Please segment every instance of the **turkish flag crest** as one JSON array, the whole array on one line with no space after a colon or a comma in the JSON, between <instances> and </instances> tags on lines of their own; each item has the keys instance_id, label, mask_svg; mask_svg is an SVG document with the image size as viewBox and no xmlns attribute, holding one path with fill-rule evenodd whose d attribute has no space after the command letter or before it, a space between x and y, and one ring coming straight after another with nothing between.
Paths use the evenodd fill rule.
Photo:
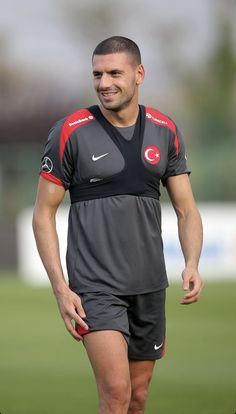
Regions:
<instances>
[{"instance_id":1,"label":"turkish flag crest","mask_svg":"<svg viewBox=\"0 0 236 414\"><path fill-rule=\"evenodd\" d=\"M147 146L144 151L144 157L147 162L154 165L155 164L159 163L161 158L160 155L160 149L157 147L153 145L149 145L151 146Z\"/></svg>"}]
</instances>

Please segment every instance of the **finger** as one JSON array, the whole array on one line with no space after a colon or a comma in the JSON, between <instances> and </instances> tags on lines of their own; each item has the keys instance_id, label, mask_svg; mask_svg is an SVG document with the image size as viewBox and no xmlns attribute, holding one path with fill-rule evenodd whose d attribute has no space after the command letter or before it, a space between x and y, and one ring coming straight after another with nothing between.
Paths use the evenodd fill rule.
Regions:
<instances>
[{"instance_id":1,"label":"finger","mask_svg":"<svg viewBox=\"0 0 236 414\"><path fill-rule=\"evenodd\" d=\"M78 313L75 312L70 315L71 319L72 319L79 325L83 328L83 329L88 330L89 328L87 324Z\"/></svg>"},{"instance_id":2,"label":"finger","mask_svg":"<svg viewBox=\"0 0 236 414\"><path fill-rule=\"evenodd\" d=\"M203 284L202 282L201 287L195 296L188 297L188 295L185 295L181 302L179 303L184 304L188 304L197 302L199 300L200 296L202 290L204 285Z\"/></svg>"},{"instance_id":3,"label":"finger","mask_svg":"<svg viewBox=\"0 0 236 414\"><path fill-rule=\"evenodd\" d=\"M184 294L184 298L189 299L189 298L193 298L200 293L200 289L199 287L195 287L192 291L188 292L185 296Z\"/></svg>"},{"instance_id":4,"label":"finger","mask_svg":"<svg viewBox=\"0 0 236 414\"><path fill-rule=\"evenodd\" d=\"M196 295L196 296L189 298L183 298L181 302L179 303L184 304L189 304L193 303L198 302L199 298L199 295Z\"/></svg>"},{"instance_id":5,"label":"finger","mask_svg":"<svg viewBox=\"0 0 236 414\"><path fill-rule=\"evenodd\" d=\"M183 282L183 288L185 291L189 290L189 279L184 279Z\"/></svg>"},{"instance_id":6,"label":"finger","mask_svg":"<svg viewBox=\"0 0 236 414\"><path fill-rule=\"evenodd\" d=\"M182 299L180 303L190 303L194 301L197 296L197 294L193 295L195 296L191 295L192 296L185 295Z\"/></svg>"},{"instance_id":7,"label":"finger","mask_svg":"<svg viewBox=\"0 0 236 414\"><path fill-rule=\"evenodd\" d=\"M188 298L193 297L198 294L199 294L203 286L202 287L202 282L198 280L192 280L191 282L191 279L189 283L190 287L190 290L184 297Z\"/></svg>"},{"instance_id":8,"label":"finger","mask_svg":"<svg viewBox=\"0 0 236 414\"><path fill-rule=\"evenodd\" d=\"M193 299L183 299L180 303L180 304L185 305L193 304L194 303L198 302L198 298L197 297Z\"/></svg>"},{"instance_id":9,"label":"finger","mask_svg":"<svg viewBox=\"0 0 236 414\"><path fill-rule=\"evenodd\" d=\"M200 282L196 282L195 287L193 283L193 288L190 292L185 295L188 297L190 297L196 295L200 295L201 292L204 286L204 284L201 280Z\"/></svg>"},{"instance_id":10,"label":"finger","mask_svg":"<svg viewBox=\"0 0 236 414\"><path fill-rule=\"evenodd\" d=\"M78 333L75 329L70 319L69 318L65 318L64 321L66 328L71 335L78 341L82 340L83 339Z\"/></svg>"},{"instance_id":11,"label":"finger","mask_svg":"<svg viewBox=\"0 0 236 414\"><path fill-rule=\"evenodd\" d=\"M80 316L81 318L85 318L86 316L86 314L81 302L80 298L78 296L76 303L76 308L77 312Z\"/></svg>"},{"instance_id":12,"label":"finger","mask_svg":"<svg viewBox=\"0 0 236 414\"><path fill-rule=\"evenodd\" d=\"M199 295L195 295L194 297L188 298L183 298L184 303L188 304L198 302L199 300Z\"/></svg>"}]
</instances>

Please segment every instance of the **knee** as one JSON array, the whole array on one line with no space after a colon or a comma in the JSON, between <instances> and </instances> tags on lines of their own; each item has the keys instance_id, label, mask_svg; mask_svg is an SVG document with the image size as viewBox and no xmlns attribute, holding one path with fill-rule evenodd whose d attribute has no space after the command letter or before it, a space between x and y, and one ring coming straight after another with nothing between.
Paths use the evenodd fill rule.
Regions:
<instances>
[{"instance_id":1,"label":"knee","mask_svg":"<svg viewBox=\"0 0 236 414\"><path fill-rule=\"evenodd\" d=\"M135 413L143 413L144 411L145 405L147 398L148 392L147 387L140 387L133 390L132 391L130 404L128 413L130 414Z\"/></svg>"},{"instance_id":2,"label":"knee","mask_svg":"<svg viewBox=\"0 0 236 414\"><path fill-rule=\"evenodd\" d=\"M129 404L130 399L131 395L131 389L130 382L125 380L113 379L113 380L100 384L100 394L103 400L107 401L108 402L113 406L119 405L122 406L128 406Z\"/></svg>"},{"instance_id":3,"label":"knee","mask_svg":"<svg viewBox=\"0 0 236 414\"><path fill-rule=\"evenodd\" d=\"M106 388L107 394L112 400L118 401L125 404L130 401L131 390L129 382L120 380L122 381L113 381L112 383L108 384Z\"/></svg>"}]
</instances>

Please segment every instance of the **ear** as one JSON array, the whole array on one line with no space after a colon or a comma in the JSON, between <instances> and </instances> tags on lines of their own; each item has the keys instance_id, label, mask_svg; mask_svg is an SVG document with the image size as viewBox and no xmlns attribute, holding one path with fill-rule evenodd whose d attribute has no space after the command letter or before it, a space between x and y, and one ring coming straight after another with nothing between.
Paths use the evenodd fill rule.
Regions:
<instances>
[{"instance_id":1,"label":"ear","mask_svg":"<svg viewBox=\"0 0 236 414\"><path fill-rule=\"evenodd\" d=\"M138 65L136 72L136 84L138 85L142 84L143 81L145 76L145 70L143 64L139 64L141 65Z\"/></svg>"}]
</instances>

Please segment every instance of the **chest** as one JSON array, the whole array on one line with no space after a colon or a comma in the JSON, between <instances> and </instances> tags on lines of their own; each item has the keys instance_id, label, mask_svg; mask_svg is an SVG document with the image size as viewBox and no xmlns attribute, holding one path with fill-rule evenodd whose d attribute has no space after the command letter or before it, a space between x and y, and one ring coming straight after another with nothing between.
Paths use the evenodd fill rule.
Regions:
<instances>
[{"instance_id":1,"label":"chest","mask_svg":"<svg viewBox=\"0 0 236 414\"><path fill-rule=\"evenodd\" d=\"M73 139L74 151L74 172L76 181L83 182L93 180L105 179L120 173L125 169L129 169L134 174L141 168L146 170L159 180L162 176L166 169L168 161L169 143L171 137L168 128L161 127L148 121L145 124L142 135L134 136L129 140L120 136L110 135L99 122L95 121L84 128L78 131Z\"/></svg>"}]
</instances>

